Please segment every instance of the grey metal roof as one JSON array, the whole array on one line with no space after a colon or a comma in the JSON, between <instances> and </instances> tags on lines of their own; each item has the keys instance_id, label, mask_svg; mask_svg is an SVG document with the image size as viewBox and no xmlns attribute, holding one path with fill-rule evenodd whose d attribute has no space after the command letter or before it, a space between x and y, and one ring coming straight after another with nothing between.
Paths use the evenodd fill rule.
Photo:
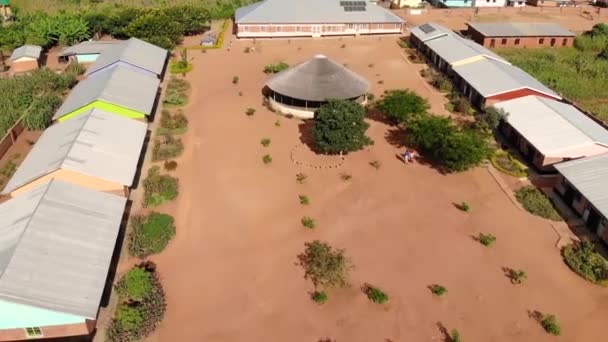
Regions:
<instances>
[{"instance_id":1,"label":"grey metal roof","mask_svg":"<svg viewBox=\"0 0 608 342\"><path fill-rule=\"evenodd\" d=\"M75 45L66 47L62 50L59 56L63 57L66 56L82 54L100 54L108 48L117 44L121 43L121 41L85 41Z\"/></svg>"},{"instance_id":2,"label":"grey metal roof","mask_svg":"<svg viewBox=\"0 0 608 342\"><path fill-rule=\"evenodd\" d=\"M128 186L132 185L144 140L147 132L147 124L97 109L91 109L90 111L65 122L49 127L44 132L5 187L2 193L7 194L43 176L60 169L65 169Z\"/></svg>"},{"instance_id":3,"label":"grey metal roof","mask_svg":"<svg viewBox=\"0 0 608 342\"><path fill-rule=\"evenodd\" d=\"M454 71L478 92L483 96L487 97L512 91L527 88L547 95L558 99L562 99L559 95L522 70L512 65L489 59L483 60L452 67Z\"/></svg>"},{"instance_id":4,"label":"grey metal roof","mask_svg":"<svg viewBox=\"0 0 608 342\"><path fill-rule=\"evenodd\" d=\"M266 84L272 90L283 95L298 99L312 101L325 101L329 99L348 99L358 97L366 93L369 88L368 82L361 76L351 71L342 65L335 62L322 55L316 55L312 59L296 65L273 76Z\"/></svg>"},{"instance_id":5,"label":"grey metal roof","mask_svg":"<svg viewBox=\"0 0 608 342\"><path fill-rule=\"evenodd\" d=\"M575 34L555 23L514 23L510 22L496 23L476 23L468 23L467 25L487 37L534 37L553 36L562 37L560 36L574 37Z\"/></svg>"},{"instance_id":6,"label":"grey metal roof","mask_svg":"<svg viewBox=\"0 0 608 342\"><path fill-rule=\"evenodd\" d=\"M414 27L410 29L410 34L414 36L423 42L426 42L433 39L453 34L453 31L441 25L431 22L430 22Z\"/></svg>"},{"instance_id":7,"label":"grey metal roof","mask_svg":"<svg viewBox=\"0 0 608 342\"><path fill-rule=\"evenodd\" d=\"M115 44L104 50L97 59L87 70L85 74L86 76L117 62L121 61L138 67L160 75L164 67L168 52L164 49L136 38L131 38L118 44Z\"/></svg>"},{"instance_id":8,"label":"grey metal roof","mask_svg":"<svg viewBox=\"0 0 608 342\"><path fill-rule=\"evenodd\" d=\"M538 96L527 96L520 98L499 102L493 106L502 109L509 114L505 119L513 127L527 140L543 154L559 153L559 151L584 145L599 144L604 145L608 152L608 131L571 105Z\"/></svg>"},{"instance_id":9,"label":"grey metal roof","mask_svg":"<svg viewBox=\"0 0 608 342\"><path fill-rule=\"evenodd\" d=\"M102 100L123 107L141 112L148 116L151 113L156 97L160 81L143 73L132 70L125 67L120 66L106 72L98 73L79 82L72 90L53 117L54 120L59 118L96 100Z\"/></svg>"},{"instance_id":10,"label":"grey metal roof","mask_svg":"<svg viewBox=\"0 0 608 342\"><path fill-rule=\"evenodd\" d=\"M242 7L236 10L235 17L236 24L259 23L376 23L404 23L403 19L389 11L373 3L366 3L366 11L345 11L339 0L265 0L246 6Z\"/></svg>"},{"instance_id":11,"label":"grey metal roof","mask_svg":"<svg viewBox=\"0 0 608 342\"><path fill-rule=\"evenodd\" d=\"M425 44L440 57L448 63L453 63L475 57L482 56L489 58L494 59L503 63L510 64L509 62L484 47L456 34L447 34L447 35L428 41Z\"/></svg>"},{"instance_id":12,"label":"grey metal roof","mask_svg":"<svg viewBox=\"0 0 608 342\"><path fill-rule=\"evenodd\" d=\"M608 154L579 159L566 162L554 165L555 167L586 199L590 201L597 210L606 218L608 218Z\"/></svg>"},{"instance_id":13,"label":"grey metal roof","mask_svg":"<svg viewBox=\"0 0 608 342\"><path fill-rule=\"evenodd\" d=\"M27 57L32 58L39 59L42 49L40 46L32 45L24 45L14 50L13 51L9 60L12 61L16 60L20 58Z\"/></svg>"},{"instance_id":14,"label":"grey metal roof","mask_svg":"<svg viewBox=\"0 0 608 342\"><path fill-rule=\"evenodd\" d=\"M92 319L96 317L126 203L126 198L96 191L56 180L54 180L0 205L0 299L13 302L81 316Z\"/></svg>"}]
</instances>

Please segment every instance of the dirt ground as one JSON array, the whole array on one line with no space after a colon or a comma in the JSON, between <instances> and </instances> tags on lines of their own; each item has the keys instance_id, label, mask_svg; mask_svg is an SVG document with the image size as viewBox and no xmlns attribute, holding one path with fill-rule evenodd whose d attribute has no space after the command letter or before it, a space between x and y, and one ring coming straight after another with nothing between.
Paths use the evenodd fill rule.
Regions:
<instances>
[{"instance_id":1,"label":"dirt ground","mask_svg":"<svg viewBox=\"0 0 608 342\"><path fill-rule=\"evenodd\" d=\"M555 245L558 237L547 222L516 208L484 167L456 175L444 175L421 163L405 165L396 157L403 149L399 132L381 122L370 120L369 134L376 143L369 149L348 155L341 168L315 169L295 165L291 159L291 150L301 142L301 122L281 117L262 106L261 89L267 76L261 72L266 64L282 61L294 64L321 52L368 78L376 96L390 88L411 88L430 100L434 111L441 114L446 100L420 79L417 67L404 59L394 37L277 41L257 41L255 52L243 53L252 41L233 41L232 49L190 53L196 68L187 76L193 87L193 96L185 110L191 123L184 138L186 149L175 174L180 178L180 196L167 209L175 215L178 234L162 254L154 256L169 301L165 318L149 341L318 341L326 337L340 341L443 341L438 325L459 330L465 341L593 341L605 335L605 318L608 314L608 292L573 274L562 261ZM329 302L320 307L310 300L311 283L303 279L303 270L295 264L297 255L304 250L304 243L318 238L346 251L356 266L351 275L352 288L331 290ZM536 310L557 315L564 333L558 339L545 333L527 312ZM359 289L365 282L380 286L391 298L387 305L371 304ZM521 286L512 285L502 271L503 266L527 271L529 279ZM494 234L498 239L494 247L483 247L471 237L481 232ZM444 298L435 298L426 287L439 283L450 291ZM316 230L303 229L299 219L307 215L318 221ZM453 204L467 201L473 209L469 214L456 209ZM298 149L298 155L305 155L308 163L318 162L309 152ZM299 194L310 197L310 206L299 205ZM296 183L296 173L308 174L305 184ZM269 153L274 160L269 166L262 163L262 155ZM266 149L259 142L264 137L273 140ZM257 109L254 116L244 115L248 106ZM376 159L383 165L377 170L368 164ZM342 181L340 173L352 174L352 180ZM232 84L233 75L240 77L237 85ZM318 158L319 164L331 163L325 158Z\"/></svg>"}]
</instances>

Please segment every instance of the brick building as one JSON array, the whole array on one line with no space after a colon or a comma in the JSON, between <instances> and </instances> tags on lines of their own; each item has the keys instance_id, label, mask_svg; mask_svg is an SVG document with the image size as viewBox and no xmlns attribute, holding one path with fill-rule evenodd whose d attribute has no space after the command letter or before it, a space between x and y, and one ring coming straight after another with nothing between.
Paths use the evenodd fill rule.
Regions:
<instances>
[{"instance_id":1,"label":"brick building","mask_svg":"<svg viewBox=\"0 0 608 342\"><path fill-rule=\"evenodd\" d=\"M506 47L520 47L525 48L548 47L570 47L573 45L575 34L556 24L552 23L468 23L467 36L479 44L489 48Z\"/></svg>"},{"instance_id":2,"label":"brick building","mask_svg":"<svg viewBox=\"0 0 608 342\"><path fill-rule=\"evenodd\" d=\"M42 49L40 46L30 45L24 45L14 50L10 58L11 66L11 71L14 73L31 71L39 68L39 61Z\"/></svg>"}]
</instances>

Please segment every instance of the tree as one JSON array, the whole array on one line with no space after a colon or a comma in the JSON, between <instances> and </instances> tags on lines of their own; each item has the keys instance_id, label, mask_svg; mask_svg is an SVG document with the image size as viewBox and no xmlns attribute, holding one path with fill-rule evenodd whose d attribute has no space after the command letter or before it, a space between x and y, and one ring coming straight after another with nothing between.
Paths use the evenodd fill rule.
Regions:
<instances>
[{"instance_id":1,"label":"tree","mask_svg":"<svg viewBox=\"0 0 608 342\"><path fill-rule=\"evenodd\" d=\"M61 45L72 45L90 38L88 22L81 18L66 14L62 14L54 18L52 33L53 39Z\"/></svg>"},{"instance_id":2,"label":"tree","mask_svg":"<svg viewBox=\"0 0 608 342\"><path fill-rule=\"evenodd\" d=\"M330 154L334 154L345 152L357 151L368 145L373 144L373 141L365 135L365 132L370 125L364 121L365 111L361 105L355 102L346 100L335 100L321 106L314 114L314 126L312 132L317 145L323 153Z\"/></svg>"},{"instance_id":3,"label":"tree","mask_svg":"<svg viewBox=\"0 0 608 342\"><path fill-rule=\"evenodd\" d=\"M138 18L143 13L141 9L133 7L124 7L110 14L106 20L105 28L113 37L118 38L128 38L129 36L126 32L128 26Z\"/></svg>"},{"instance_id":4,"label":"tree","mask_svg":"<svg viewBox=\"0 0 608 342\"><path fill-rule=\"evenodd\" d=\"M432 115L425 115L415 120L408 125L407 131L409 140L420 148L425 152L431 152L439 146L446 140L448 136L452 134L453 130L450 119Z\"/></svg>"},{"instance_id":5,"label":"tree","mask_svg":"<svg viewBox=\"0 0 608 342\"><path fill-rule=\"evenodd\" d=\"M337 286L341 287L345 287L349 285L348 279L349 273L353 266L349 258L346 257L343 249L334 249L327 243L316 240L312 242L305 243L306 248L304 252L298 256L299 265L303 267L305 272L305 279L311 280L315 288L325 288Z\"/></svg>"},{"instance_id":6,"label":"tree","mask_svg":"<svg viewBox=\"0 0 608 342\"><path fill-rule=\"evenodd\" d=\"M201 6L187 5L178 5L165 8L164 13L178 23L183 27L183 34L187 36L194 35L202 32L208 28L210 17L209 11Z\"/></svg>"},{"instance_id":7,"label":"tree","mask_svg":"<svg viewBox=\"0 0 608 342\"><path fill-rule=\"evenodd\" d=\"M399 123L406 122L411 118L426 113L430 107L428 101L412 91L408 89L401 89L388 91L378 103L376 108L394 120Z\"/></svg>"},{"instance_id":8,"label":"tree","mask_svg":"<svg viewBox=\"0 0 608 342\"><path fill-rule=\"evenodd\" d=\"M500 121L507 118L509 114L502 108L497 108L492 106L486 108L483 114L478 118L482 125L484 129L494 130L499 127Z\"/></svg>"},{"instance_id":9,"label":"tree","mask_svg":"<svg viewBox=\"0 0 608 342\"><path fill-rule=\"evenodd\" d=\"M181 24L175 21L167 15L159 11L153 11L142 16L138 17L126 27L125 32L128 36L138 38L146 41L150 43L166 49L172 49L181 41L184 28Z\"/></svg>"},{"instance_id":10,"label":"tree","mask_svg":"<svg viewBox=\"0 0 608 342\"><path fill-rule=\"evenodd\" d=\"M590 31L587 33L593 37L600 36L608 36L608 24L604 23L599 23L594 25Z\"/></svg>"}]
</instances>

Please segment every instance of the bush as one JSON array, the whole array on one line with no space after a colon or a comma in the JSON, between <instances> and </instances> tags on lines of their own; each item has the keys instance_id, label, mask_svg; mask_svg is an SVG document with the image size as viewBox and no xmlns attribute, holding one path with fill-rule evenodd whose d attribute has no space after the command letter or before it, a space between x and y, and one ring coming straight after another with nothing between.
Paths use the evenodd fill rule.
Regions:
<instances>
[{"instance_id":1,"label":"bush","mask_svg":"<svg viewBox=\"0 0 608 342\"><path fill-rule=\"evenodd\" d=\"M143 180L144 192L144 207L154 207L177 197L178 193L178 179L167 175L160 175L158 166L154 166L149 169L147 177Z\"/></svg>"},{"instance_id":2,"label":"bush","mask_svg":"<svg viewBox=\"0 0 608 342\"><path fill-rule=\"evenodd\" d=\"M238 85L239 80L239 76L234 76L232 79L232 83L236 85L237 83Z\"/></svg>"},{"instance_id":3,"label":"bush","mask_svg":"<svg viewBox=\"0 0 608 342\"><path fill-rule=\"evenodd\" d=\"M314 114L314 125L312 131L315 142L321 151L326 154L332 154L345 153L360 150L374 142L364 134L370 125L364 121L365 111L361 105L355 102L346 100L340 100L336 101L331 101L321 106Z\"/></svg>"},{"instance_id":4,"label":"bush","mask_svg":"<svg viewBox=\"0 0 608 342\"><path fill-rule=\"evenodd\" d=\"M186 29L184 25L160 10L149 10L144 14L135 18L124 30L125 34L131 37L136 37L165 49L171 50L181 42L183 34Z\"/></svg>"},{"instance_id":5,"label":"bush","mask_svg":"<svg viewBox=\"0 0 608 342\"><path fill-rule=\"evenodd\" d=\"M266 154L267 155L264 155L262 159L264 164L270 164L272 161L272 157L270 155Z\"/></svg>"},{"instance_id":6,"label":"bush","mask_svg":"<svg viewBox=\"0 0 608 342\"><path fill-rule=\"evenodd\" d=\"M0 174L6 177L7 178L11 178L17 169L18 164L14 161L18 158L11 158L13 159L7 161L2 167L0 170Z\"/></svg>"},{"instance_id":7,"label":"bush","mask_svg":"<svg viewBox=\"0 0 608 342\"><path fill-rule=\"evenodd\" d=\"M165 135L158 137L155 141L152 153L152 157L153 161L157 161L171 159L177 157L182 154L184 147L181 139L177 139L170 135Z\"/></svg>"},{"instance_id":8,"label":"bush","mask_svg":"<svg viewBox=\"0 0 608 342\"><path fill-rule=\"evenodd\" d=\"M583 240L583 241L565 246L562 251L563 258L567 265L575 272L589 281L603 286L608 287L608 261L600 254L596 250L592 241Z\"/></svg>"},{"instance_id":9,"label":"bush","mask_svg":"<svg viewBox=\"0 0 608 342\"><path fill-rule=\"evenodd\" d=\"M440 285L432 285L431 288L431 292L435 295L440 297L447 293L448 291L446 288Z\"/></svg>"},{"instance_id":10,"label":"bush","mask_svg":"<svg viewBox=\"0 0 608 342\"><path fill-rule=\"evenodd\" d=\"M186 62L180 60L178 61L173 61L170 63L169 70L171 74L184 74L189 72L193 70L194 66L192 63Z\"/></svg>"},{"instance_id":11,"label":"bush","mask_svg":"<svg viewBox=\"0 0 608 342\"><path fill-rule=\"evenodd\" d=\"M490 246L494 244L496 240L496 237L491 234L486 234L480 233L478 237L478 241L483 245L486 246Z\"/></svg>"},{"instance_id":12,"label":"bush","mask_svg":"<svg viewBox=\"0 0 608 342\"><path fill-rule=\"evenodd\" d=\"M264 138L259 142L263 145L261 146L268 147L270 145L271 141L272 140L268 138Z\"/></svg>"},{"instance_id":13,"label":"bush","mask_svg":"<svg viewBox=\"0 0 608 342\"><path fill-rule=\"evenodd\" d=\"M309 205L310 203L309 198L305 195L299 195L299 200L300 204L305 205Z\"/></svg>"},{"instance_id":14,"label":"bush","mask_svg":"<svg viewBox=\"0 0 608 342\"><path fill-rule=\"evenodd\" d=\"M370 301L371 301L378 304L382 304L386 303L389 299L388 295L381 290L380 288L370 285L365 285L364 287L364 291Z\"/></svg>"},{"instance_id":15,"label":"bush","mask_svg":"<svg viewBox=\"0 0 608 342\"><path fill-rule=\"evenodd\" d=\"M515 193L517 199L527 211L534 215L555 221L562 221L561 217L554 207L552 203L548 197L535 187L531 185L528 185L517 190Z\"/></svg>"},{"instance_id":16,"label":"bush","mask_svg":"<svg viewBox=\"0 0 608 342\"><path fill-rule=\"evenodd\" d=\"M168 171L173 171L177 168L178 164L176 161L172 160L170 161L168 160L164 162L164 169Z\"/></svg>"},{"instance_id":17,"label":"bush","mask_svg":"<svg viewBox=\"0 0 608 342\"><path fill-rule=\"evenodd\" d=\"M503 150L498 150L491 156L490 160L493 166L498 170L502 172L519 178L526 177L528 173L527 168L524 164L519 161L508 152Z\"/></svg>"},{"instance_id":18,"label":"bush","mask_svg":"<svg viewBox=\"0 0 608 342\"><path fill-rule=\"evenodd\" d=\"M306 216L301 219L301 221L302 225L307 228L312 229L314 229L316 226L316 222L311 218Z\"/></svg>"},{"instance_id":19,"label":"bush","mask_svg":"<svg viewBox=\"0 0 608 342\"><path fill-rule=\"evenodd\" d=\"M117 308L115 316L116 323L121 330L130 331L134 331L140 328L144 321L143 314L141 310L136 308L130 307L126 305L122 305Z\"/></svg>"},{"instance_id":20,"label":"bush","mask_svg":"<svg viewBox=\"0 0 608 342\"><path fill-rule=\"evenodd\" d=\"M280 63L266 65L264 68L264 73L268 73L266 74L272 73L272 74L280 72L289 68L289 64L288 64L284 62L278 62Z\"/></svg>"},{"instance_id":21,"label":"bush","mask_svg":"<svg viewBox=\"0 0 608 342\"><path fill-rule=\"evenodd\" d=\"M145 217L134 217L132 224L132 230L130 238L129 249L131 255L141 257L162 252L172 238L175 234L174 218L168 214L152 213Z\"/></svg>"},{"instance_id":22,"label":"bush","mask_svg":"<svg viewBox=\"0 0 608 342\"><path fill-rule=\"evenodd\" d=\"M459 331L455 329L454 328L451 332L450 337L451 342L462 342Z\"/></svg>"},{"instance_id":23,"label":"bush","mask_svg":"<svg viewBox=\"0 0 608 342\"><path fill-rule=\"evenodd\" d=\"M174 91L184 93L190 90L190 84L187 80L175 77L171 77L167 85L167 90L172 91Z\"/></svg>"},{"instance_id":24,"label":"bush","mask_svg":"<svg viewBox=\"0 0 608 342\"><path fill-rule=\"evenodd\" d=\"M462 203L458 205L458 208L463 211L466 212L472 211L470 205L466 202L462 202Z\"/></svg>"},{"instance_id":25,"label":"bush","mask_svg":"<svg viewBox=\"0 0 608 342\"><path fill-rule=\"evenodd\" d=\"M163 135L182 134L187 131L188 121L182 110L178 110L177 113L172 115L168 110L164 109L161 113L160 126L157 131L158 134Z\"/></svg>"},{"instance_id":26,"label":"bush","mask_svg":"<svg viewBox=\"0 0 608 342\"><path fill-rule=\"evenodd\" d=\"M256 110L253 108L248 108L246 111L246 115L251 116L253 116L255 114Z\"/></svg>"},{"instance_id":27,"label":"bush","mask_svg":"<svg viewBox=\"0 0 608 342\"><path fill-rule=\"evenodd\" d=\"M525 271L521 270L508 269L508 275L511 280L511 282L515 284L519 284L523 283L523 281L527 279L527 274Z\"/></svg>"},{"instance_id":28,"label":"bush","mask_svg":"<svg viewBox=\"0 0 608 342\"><path fill-rule=\"evenodd\" d=\"M307 175L303 173L299 173L297 174L296 175L296 179L297 183L302 184L306 181L307 177Z\"/></svg>"},{"instance_id":29,"label":"bush","mask_svg":"<svg viewBox=\"0 0 608 342\"><path fill-rule=\"evenodd\" d=\"M311 298L314 301L319 304L324 304L328 299L328 297L326 293L322 291L316 291L312 293Z\"/></svg>"},{"instance_id":30,"label":"bush","mask_svg":"<svg viewBox=\"0 0 608 342\"><path fill-rule=\"evenodd\" d=\"M326 288L336 286L345 287L349 285L348 279L349 273L353 266L349 258L346 257L343 249L335 249L325 242L315 241L305 243L305 251L298 256L298 263L304 270L304 276L306 280L311 280L315 288Z\"/></svg>"},{"instance_id":31,"label":"bush","mask_svg":"<svg viewBox=\"0 0 608 342\"><path fill-rule=\"evenodd\" d=\"M561 333L561 329L559 324L555 316L553 315L545 315L541 322L542 327L544 328L546 332L550 334L555 336L559 336Z\"/></svg>"},{"instance_id":32,"label":"bush","mask_svg":"<svg viewBox=\"0 0 608 342\"><path fill-rule=\"evenodd\" d=\"M163 105L167 107L177 107L184 106L187 102L187 96L182 92L177 91L173 90L167 90L167 92L163 101Z\"/></svg>"},{"instance_id":33,"label":"bush","mask_svg":"<svg viewBox=\"0 0 608 342\"><path fill-rule=\"evenodd\" d=\"M116 289L121 298L124 298L133 301L141 301L148 297L153 290L153 286L152 275L143 268L136 267L127 272L125 275L116 285Z\"/></svg>"}]
</instances>

